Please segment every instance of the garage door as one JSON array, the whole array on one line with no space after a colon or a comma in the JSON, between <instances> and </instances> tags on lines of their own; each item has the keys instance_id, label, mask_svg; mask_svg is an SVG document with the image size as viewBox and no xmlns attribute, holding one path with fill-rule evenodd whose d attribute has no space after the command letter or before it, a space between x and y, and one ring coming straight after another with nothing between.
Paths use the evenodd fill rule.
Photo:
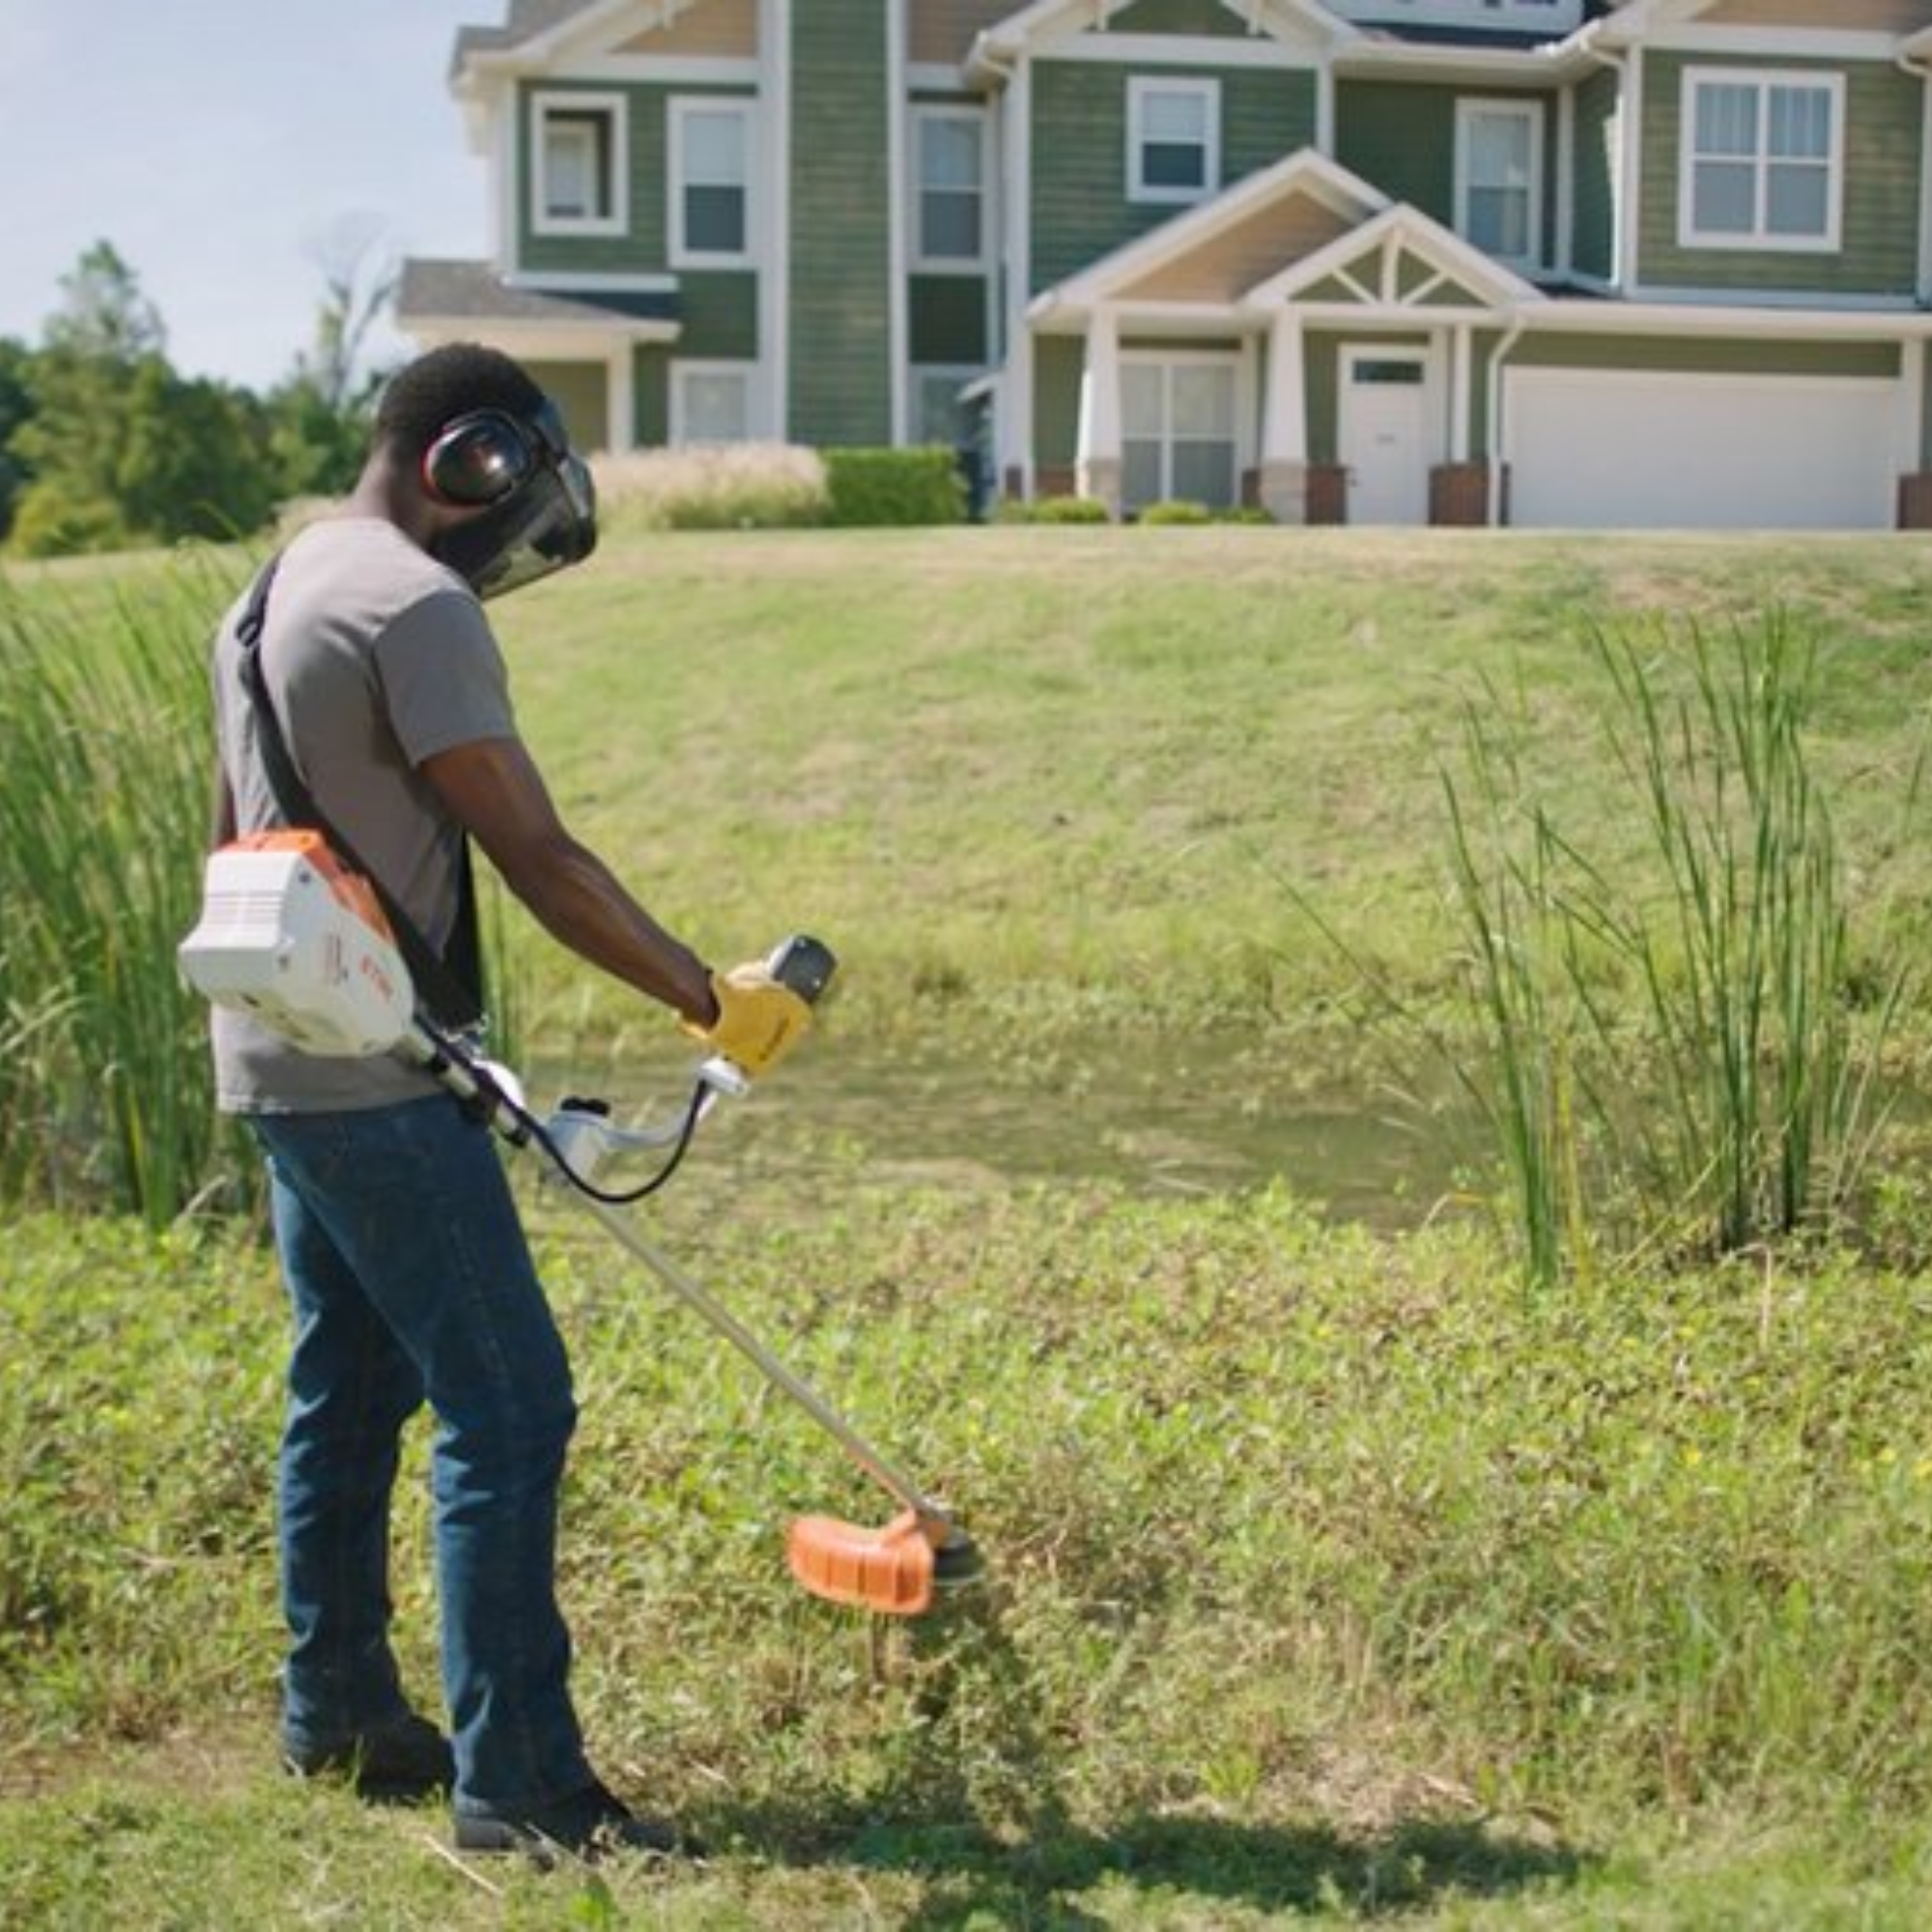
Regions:
<instances>
[{"instance_id":1,"label":"garage door","mask_svg":"<svg viewBox=\"0 0 1932 1932\"><path fill-rule=\"evenodd\" d=\"M1892 525L1905 405L1900 385L1892 381L1523 369L1506 372L1504 443L1510 468L1511 523L1522 527L1695 528L1890 528Z\"/></svg>"}]
</instances>

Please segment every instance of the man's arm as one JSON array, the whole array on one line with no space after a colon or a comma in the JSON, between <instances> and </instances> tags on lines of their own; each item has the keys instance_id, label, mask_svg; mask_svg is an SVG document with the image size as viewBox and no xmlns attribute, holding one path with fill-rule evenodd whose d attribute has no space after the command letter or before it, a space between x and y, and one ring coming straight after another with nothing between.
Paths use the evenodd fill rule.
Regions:
<instances>
[{"instance_id":1,"label":"man's arm","mask_svg":"<svg viewBox=\"0 0 1932 1932\"><path fill-rule=\"evenodd\" d=\"M563 825L534 761L519 739L494 737L455 747L425 759L421 768L448 810L475 839L514 895L555 938L591 963L631 984L703 1028L720 1017L707 967L690 949L672 937L628 894L602 861L574 838Z\"/></svg>"}]
</instances>

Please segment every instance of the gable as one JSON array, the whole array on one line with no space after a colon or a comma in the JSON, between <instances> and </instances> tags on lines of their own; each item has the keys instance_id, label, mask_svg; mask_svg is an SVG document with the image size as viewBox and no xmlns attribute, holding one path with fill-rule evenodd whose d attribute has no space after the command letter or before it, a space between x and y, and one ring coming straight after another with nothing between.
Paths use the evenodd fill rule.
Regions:
<instances>
[{"instance_id":1,"label":"gable","mask_svg":"<svg viewBox=\"0 0 1932 1932\"><path fill-rule=\"evenodd\" d=\"M758 49L758 0L696 0L680 8L659 8L662 16L632 37L614 43L612 51L642 56L697 56L741 58L755 56Z\"/></svg>"},{"instance_id":2,"label":"gable","mask_svg":"<svg viewBox=\"0 0 1932 1932\"><path fill-rule=\"evenodd\" d=\"M1271 275L1328 245L1352 226L1354 218L1310 193L1293 194L1260 210L1194 248L1175 256L1120 290L1121 298L1134 300L1230 303Z\"/></svg>"},{"instance_id":3,"label":"gable","mask_svg":"<svg viewBox=\"0 0 1932 1932\"><path fill-rule=\"evenodd\" d=\"M986 40L1004 55L1090 40L1102 43L1111 36L1276 41L1302 47L1324 46L1360 38L1358 30L1333 15L1316 0L1034 0L988 30Z\"/></svg>"},{"instance_id":4,"label":"gable","mask_svg":"<svg viewBox=\"0 0 1932 1932\"><path fill-rule=\"evenodd\" d=\"M1313 149L1306 149L1248 177L1210 201L1189 209L1046 289L1035 299L1036 316L1074 316L1096 304L1127 299L1229 306L1253 287L1390 206L1384 195Z\"/></svg>"},{"instance_id":5,"label":"gable","mask_svg":"<svg viewBox=\"0 0 1932 1932\"><path fill-rule=\"evenodd\" d=\"M1012 0L922 0L910 10L908 51L910 60L917 65L963 66L978 35L1013 13Z\"/></svg>"},{"instance_id":6,"label":"gable","mask_svg":"<svg viewBox=\"0 0 1932 1932\"><path fill-rule=\"evenodd\" d=\"M1487 312L1544 301L1542 294L1413 208L1397 204L1246 294L1242 305L1254 310L1286 302L1329 304L1385 310Z\"/></svg>"}]
</instances>

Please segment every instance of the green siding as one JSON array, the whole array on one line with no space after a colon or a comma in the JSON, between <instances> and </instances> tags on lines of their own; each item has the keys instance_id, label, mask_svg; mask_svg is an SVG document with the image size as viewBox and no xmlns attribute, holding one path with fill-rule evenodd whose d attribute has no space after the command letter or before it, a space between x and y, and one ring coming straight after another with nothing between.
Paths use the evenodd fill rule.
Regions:
<instances>
[{"instance_id":1,"label":"green siding","mask_svg":"<svg viewBox=\"0 0 1932 1932\"><path fill-rule=\"evenodd\" d=\"M1619 90L1616 76L1605 71L1584 82L1575 93L1574 156L1573 266L1577 272L1608 282L1617 274L1614 238L1617 186L1617 140Z\"/></svg>"},{"instance_id":2,"label":"green siding","mask_svg":"<svg viewBox=\"0 0 1932 1932\"><path fill-rule=\"evenodd\" d=\"M1032 293L1038 293L1186 210L1173 204L1137 204L1127 199L1126 103L1129 75L1170 74L1187 78L1216 78L1220 81L1222 185L1227 185L1313 143L1316 122L1315 82L1311 72L1285 70L1124 67L1048 60L1035 65L1032 112L1033 173L1031 217Z\"/></svg>"},{"instance_id":3,"label":"green siding","mask_svg":"<svg viewBox=\"0 0 1932 1932\"><path fill-rule=\"evenodd\" d=\"M951 275L915 275L910 282L909 326L910 361L915 364L984 366L990 359L987 329L987 287L985 277Z\"/></svg>"},{"instance_id":4,"label":"green siding","mask_svg":"<svg viewBox=\"0 0 1932 1932\"><path fill-rule=\"evenodd\" d=\"M1653 54L1645 58L1639 274L1650 285L1731 290L1813 292L1835 295L1911 296L1916 288L1923 123L1923 84L1889 66L1866 63L1825 68L1816 63L1735 57L1698 63L1681 54ZM1679 247L1679 166L1683 150L1682 83L1686 67L1693 64L1816 73L1844 71L1846 79L1841 249L1833 254Z\"/></svg>"},{"instance_id":5,"label":"green siding","mask_svg":"<svg viewBox=\"0 0 1932 1932\"><path fill-rule=\"evenodd\" d=\"M752 270L683 270L679 279L679 309L682 326L675 352L681 360L755 359L759 354L757 278Z\"/></svg>"},{"instance_id":6,"label":"green siding","mask_svg":"<svg viewBox=\"0 0 1932 1932\"><path fill-rule=\"evenodd\" d=\"M668 271L668 100L700 93L746 99L748 90L660 86L570 86L525 83L522 100L525 135L519 195L522 260L526 270L554 273L661 273ZM534 116L530 98L536 92L621 93L628 102L630 233L628 238L539 237L529 229ZM692 359L751 359L758 355L756 274L752 270L678 270L682 335L676 353Z\"/></svg>"},{"instance_id":7,"label":"green siding","mask_svg":"<svg viewBox=\"0 0 1932 1932\"><path fill-rule=\"evenodd\" d=\"M1443 87L1380 81L1341 83L1337 91L1335 156L1338 161L1399 202L1407 203L1446 226L1454 223L1455 90Z\"/></svg>"},{"instance_id":8,"label":"green siding","mask_svg":"<svg viewBox=\"0 0 1932 1932\"><path fill-rule=\"evenodd\" d=\"M1553 333L1522 337L1509 358L1512 367L1627 370L1665 373L1772 375L1893 379L1899 374L1901 351L1896 343L1752 341L1661 336L1574 335Z\"/></svg>"},{"instance_id":9,"label":"green siding","mask_svg":"<svg viewBox=\"0 0 1932 1932\"><path fill-rule=\"evenodd\" d=\"M526 269L540 272L663 272L668 267L668 99L674 95L713 94L744 99L749 90L598 83L522 82L520 111L522 131L517 206L520 256ZM630 229L627 236L607 238L539 236L533 232L531 217L536 139L533 96L573 93L623 96L627 104L629 157L628 179Z\"/></svg>"},{"instance_id":10,"label":"green siding","mask_svg":"<svg viewBox=\"0 0 1932 1932\"><path fill-rule=\"evenodd\" d=\"M810 444L885 444L892 440L892 398L886 8L890 0L813 0L792 9L793 108L791 141L790 437Z\"/></svg>"},{"instance_id":11,"label":"green siding","mask_svg":"<svg viewBox=\"0 0 1932 1932\"><path fill-rule=\"evenodd\" d=\"M1034 452L1037 468L1073 467L1077 457L1079 396L1085 361L1084 342L1076 338L1050 336L1038 339L1035 352Z\"/></svg>"},{"instance_id":12,"label":"green siding","mask_svg":"<svg viewBox=\"0 0 1932 1932\"><path fill-rule=\"evenodd\" d=\"M1395 200L1413 207L1453 231L1456 222L1455 179L1457 107L1459 99L1543 100L1543 231L1538 243L1545 260L1552 254L1559 110L1556 101L1547 95L1517 92L1499 86L1456 87L1386 81L1343 82L1337 90L1336 159Z\"/></svg>"}]
</instances>

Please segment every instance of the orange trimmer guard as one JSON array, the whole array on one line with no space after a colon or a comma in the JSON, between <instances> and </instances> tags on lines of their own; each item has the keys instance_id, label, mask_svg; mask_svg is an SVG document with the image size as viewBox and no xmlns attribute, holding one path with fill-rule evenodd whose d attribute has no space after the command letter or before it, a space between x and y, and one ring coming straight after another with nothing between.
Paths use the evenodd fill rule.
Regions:
<instances>
[{"instance_id":1,"label":"orange trimmer guard","mask_svg":"<svg viewBox=\"0 0 1932 1932\"><path fill-rule=\"evenodd\" d=\"M930 1525L910 1509L880 1529L868 1529L836 1519L818 1516L801 1517L790 1525L786 1556L793 1576L804 1589L828 1601L890 1615L918 1616L932 1606L936 1554L931 1533L944 1524Z\"/></svg>"}]
</instances>

